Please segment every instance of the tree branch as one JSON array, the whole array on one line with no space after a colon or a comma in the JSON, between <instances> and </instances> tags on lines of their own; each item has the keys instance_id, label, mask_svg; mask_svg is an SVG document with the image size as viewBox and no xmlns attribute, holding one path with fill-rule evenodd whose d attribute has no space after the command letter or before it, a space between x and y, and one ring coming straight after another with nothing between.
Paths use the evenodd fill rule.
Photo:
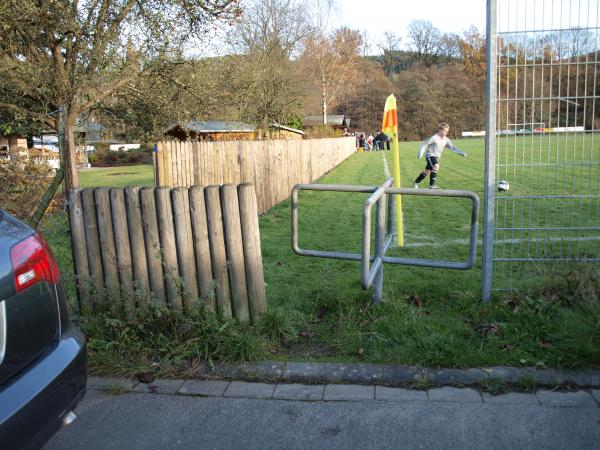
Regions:
<instances>
[{"instance_id":1,"label":"tree branch","mask_svg":"<svg viewBox=\"0 0 600 450\"><path fill-rule=\"evenodd\" d=\"M51 127L56 129L57 125L56 119L51 118L47 114L43 113L36 112L20 106L8 103L0 102L0 108L11 111L19 113L38 120Z\"/></svg>"}]
</instances>

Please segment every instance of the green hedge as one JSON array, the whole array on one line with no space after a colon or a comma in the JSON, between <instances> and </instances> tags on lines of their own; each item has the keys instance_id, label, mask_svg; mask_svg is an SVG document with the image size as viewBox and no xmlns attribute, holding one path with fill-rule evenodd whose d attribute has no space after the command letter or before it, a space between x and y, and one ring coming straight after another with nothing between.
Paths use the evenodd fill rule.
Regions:
<instances>
[{"instance_id":1,"label":"green hedge","mask_svg":"<svg viewBox=\"0 0 600 450\"><path fill-rule=\"evenodd\" d=\"M145 148L140 148L139 150L119 151L112 151L103 148L99 148L94 152L89 154L88 160L92 166L99 167L130 165L151 164L152 162L152 150Z\"/></svg>"}]
</instances>

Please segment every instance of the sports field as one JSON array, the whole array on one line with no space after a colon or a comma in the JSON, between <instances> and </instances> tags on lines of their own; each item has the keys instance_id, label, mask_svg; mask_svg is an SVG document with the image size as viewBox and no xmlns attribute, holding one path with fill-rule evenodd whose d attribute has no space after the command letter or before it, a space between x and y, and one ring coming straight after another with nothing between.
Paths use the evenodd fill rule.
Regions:
<instances>
[{"instance_id":1,"label":"sports field","mask_svg":"<svg viewBox=\"0 0 600 450\"><path fill-rule=\"evenodd\" d=\"M287 316L309 318L304 330L313 338L297 351L306 357L321 356L330 349L332 355L359 354L371 361L460 366L475 364L529 364L537 358L542 365L600 364L600 355L588 345L600 338L600 332L594 328L599 316L598 294L589 294L600 287L598 264L585 265L585 270L574 271L564 262L556 268L558 275L537 286L529 293L510 295L499 292L488 305L481 304L481 246L475 267L467 271L385 265L383 302L382 307L370 308L371 294L360 289L358 262L296 256L290 249L290 204L288 200L260 219L269 306ZM392 250L390 254L414 258L460 261L467 258L470 205L469 200L403 196L404 247ZM368 194L301 192L299 199L299 238L301 248L360 252L362 205ZM456 145L468 153L467 159L446 150L437 181L442 188L471 190L479 194L483 207L484 140L456 140ZM378 185L386 178L386 164L391 172L392 152L356 153L332 172L320 179L320 183ZM556 203L546 217L530 218L527 227L551 227L551 217L584 217L598 227L598 147L594 146L583 177L596 177L594 196L574 199L577 209L566 201ZM400 143L402 186L410 188L425 162L415 159L419 143ZM509 281L530 280L530 266L520 266L496 261L496 265L506 264L512 275ZM530 176L521 175L521 180L506 176L514 189L498 195L524 197L521 181L525 179L529 190ZM600 234L597 229L585 241L573 240L598 258L597 240ZM527 248L524 230L504 231L518 250ZM492 327L494 336L472 334L479 327ZM561 301L586 304L572 309L562 307ZM575 194L559 178L561 194ZM539 343L552 340L552 350L540 349ZM514 219L512 215L498 217L503 225ZM534 205L533 199L524 198L513 201ZM579 297L568 290L574 286L580 288ZM516 143L527 142L528 138L517 138ZM510 222L511 227L519 228L519 222ZM560 239L563 246L572 241ZM483 233L480 220L479 237Z\"/></svg>"},{"instance_id":2,"label":"sports field","mask_svg":"<svg viewBox=\"0 0 600 450\"><path fill-rule=\"evenodd\" d=\"M597 262L600 256L600 138L585 133L571 133L562 135L528 136L504 136L498 138L497 179L509 181L510 191L496 193L494 274L497 288L522 287L529 276L546 272L550 265L572 259ZM390 254L414 258L450 260L455 261L467 259L470 204L467 200L411 196L405 195L402 200L405 247L393 250ZM368 195L310 192L301 196L301 248L360 252L361 204ZM468 153L467 159L446 150L442 162L437 184L443 188L471 190L479 194L483 211L484 140L456 140L455 144ZM392 158L390 152L358 153L320 182L327 183L380 184L392 170ZM414 179L424 165L424 161L416 159L418 143L400 143L402 187L412 187ZM400 267L390 271L425 273L435 280L441 272L445 281L459 277L462 287L467 279L476 291L480 283L479 274L433 269L416 269ZM429 180L424 180L419 187L426 188ZM410 285L411 280L403 280L402 286ZM480 235L484 224L479 220Z\"/></svg>"}]
</instances>

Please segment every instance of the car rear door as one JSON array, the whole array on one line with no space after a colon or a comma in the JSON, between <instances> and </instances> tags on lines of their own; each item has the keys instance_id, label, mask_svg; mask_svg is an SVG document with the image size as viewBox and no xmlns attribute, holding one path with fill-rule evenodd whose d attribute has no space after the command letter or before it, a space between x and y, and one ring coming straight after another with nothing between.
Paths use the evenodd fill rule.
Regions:
<instances>
[{"instance_id":1,"label":"car rear door","mask_svg":"<svg viewBox=\"0 0 600 450\"><path fill-rule=\"evenodd\" d=\"M31 228L0 210L0 390L15 377L57 344L60 333L60 320L56 287L59 277L58 269L52 259L53 266L48 266L47 254L49 249L43 240Z\"/></svg>"}]
</instances>

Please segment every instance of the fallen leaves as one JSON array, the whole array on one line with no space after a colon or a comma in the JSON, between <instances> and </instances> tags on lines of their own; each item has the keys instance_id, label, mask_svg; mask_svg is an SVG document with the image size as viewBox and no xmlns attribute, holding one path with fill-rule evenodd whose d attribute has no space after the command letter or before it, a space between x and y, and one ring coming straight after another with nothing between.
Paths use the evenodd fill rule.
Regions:
<instances>
[{"instance_id":1,"label":"fallen leaves","mask_svg":"<svg viewBox=\"0 0 600 450\"><path fill-rule=\"evenodd\" d=\"M421 308L423 307L423 303L421 297L415 294L410 296L407 299L409 303L417 307Z\"/></svg>"},{"instance_id":2,"label":"fallen leaves","mask_svg":"<svg viewBox=\"0 0 600 450\"><path fill-rule=\"evenodd\" d=\"M499 330L498 326L495 322L489 323L484 321L475 326L475 330L483 337L491 336L495 336L499 334Z\"/></svg>"},{"instance_id":3,"label":"fallen leaves","mask_svg":"<svg viewBox=\"0 0 600 450\"><path fill-rule=\"evenodd\" d=\"M140 383L148 384L152 383L155 379L155 375L151 372L142 372L137 374L136 373L136 377Z\"/></svg>"}]
</instances>

